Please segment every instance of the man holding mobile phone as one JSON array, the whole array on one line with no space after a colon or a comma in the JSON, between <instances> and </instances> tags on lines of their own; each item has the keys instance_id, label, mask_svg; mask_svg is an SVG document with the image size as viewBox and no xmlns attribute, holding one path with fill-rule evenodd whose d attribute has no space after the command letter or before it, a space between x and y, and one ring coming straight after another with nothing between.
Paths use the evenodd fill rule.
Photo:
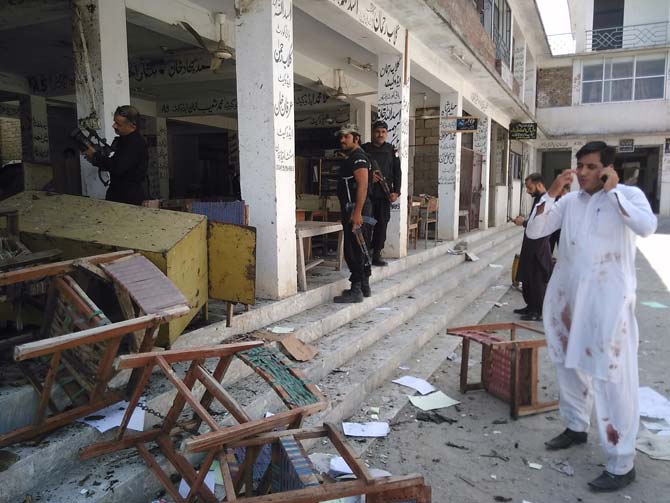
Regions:
<instances>
[{"instance_id":1,"label":"man holding mobile phone","mask_svg":"<svg viewBox=\"0 0 670 503\"><path fill-rule=\"evenodd\" d=\"M606 470L588 485L595 492L617 491L635 480L635 443L639 425L637 348L639 336L634 312L636 295L635 236L646 236L656 231L657 221L643 192L636 187L621 185L613 165L615 150L602 141L586 143L577 153L577 170L566 170L559 175L537 205L528 222L525 233L532 239L548 236L560 228L561 234L557 262L547 288L543 309L543 315L549 355L556 366L560 391L560 413L566 424L566 431L545 443L549 450L558 450L586 442L592 408L595 404L600 441L607 457ZM581 190L569 193L555 201L564 186L571 183L576 174Z\"/></svg>"}]
</instances>

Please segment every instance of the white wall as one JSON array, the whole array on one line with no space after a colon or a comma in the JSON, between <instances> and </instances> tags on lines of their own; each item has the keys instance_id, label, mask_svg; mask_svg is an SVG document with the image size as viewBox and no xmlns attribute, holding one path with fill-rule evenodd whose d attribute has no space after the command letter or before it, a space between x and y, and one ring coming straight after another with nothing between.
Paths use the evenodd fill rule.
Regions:
<instances>
[{"instance_id":1,"label":"white wall","mask_svg":"<svg viewBox=\"0 0 670 503\"><path fill-rule=\"evenodd\" d=\"M627 26L668 21L670 18L670 2L667 0L626 0L624 4L624 26Z\"/></svg>"}]
</instances>

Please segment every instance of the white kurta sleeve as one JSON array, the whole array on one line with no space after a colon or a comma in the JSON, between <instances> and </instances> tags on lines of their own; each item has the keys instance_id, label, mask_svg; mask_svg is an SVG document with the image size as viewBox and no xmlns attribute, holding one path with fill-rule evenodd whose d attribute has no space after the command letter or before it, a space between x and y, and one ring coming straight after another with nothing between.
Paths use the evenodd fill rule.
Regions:
<instances>
[{"instance_id":1,"label":"white kurta sleeve","mask_svg":"<svg viewBox=\"0 0 670 503\"><path fill-rule=\"evenodd\" d=\"M546 192L532 211L527 224L525 233L528 238L533 239L538 239L550 235L561 227L564 202L565 198L561 198L557 203L554 197L551 197ZM541 209L541 214L537 215L538 209Z\"/></svg>"},{"instance_id":2,"label":"white kurta sleeve","mask_svg":"<svg viewBox=\"0 0 670 503\"><path fill-rule=\"evenodd\" d=\"M609 191L607 195L610 200L617 208L621 214L624 222L634 233L643 237L647 236L655 232L657 225L657 218L653 213L646 197L642 191L633 187L627 187L625 192L617 187Z\"/></svg>"}]
</instances>

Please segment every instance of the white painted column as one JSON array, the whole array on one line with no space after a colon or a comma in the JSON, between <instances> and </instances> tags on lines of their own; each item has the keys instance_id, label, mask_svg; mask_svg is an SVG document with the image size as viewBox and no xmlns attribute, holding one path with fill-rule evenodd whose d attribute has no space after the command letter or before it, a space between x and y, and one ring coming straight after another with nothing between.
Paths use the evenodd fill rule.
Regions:
<instances>
[{"instance_id":1,"label":"white painted column","mask_svg":"<svg viewBox=\"0 0 670 503\"><path fill-rule=\"evenodd\" d=\"M126 12L125 3L117 0L74 0L72 21L73 25L72 35L75 66L75 83L77 106L77 117L80 124L97 130L110 144L115 136L112 126L114 110L119 106L130 103L126 25ZM97 170L82 156L81 163L82 195L98 198L104 198L106 190L99 179Z\"/></svg>"},{"instance_id":2,"label":"white painted column","mask_svg":"<svg viewBox=\"0 0 670 503\"><path fill-rule=\"evenodd\" d=\"M24 161L41 162L49 162L50 158L49 145L49 137L46 99L43 97L30 95L28 96L22 96L19 101L20 105L21 138L22 142L22 156Z\"/></svg>"},{"instance_id":3,"label":"white painted column","mask_svg":"<svg viewBox=\"0 0 670 503\"><path fill-rule=\"evenodd\" d=\"M660 195L659 216L670 216L670 153L664 151L665 146L661 146L662 159L661 160Z\"/></svg>"},{"instance_id":4,"label":"white painted column","mask_svg":"<svg viewBox=\"0 0 670 503\"><path fill-rule=\"evenodd\" d=\"M394 145L400 155L402 177L401 188L401 195L397 201L391 205L391 219L387 228L387 237L384 250L384 256L391 258L399 258L407 255L408 182L410 101L410 89L409 64L405 64L405 59L403 55L393 54L383 54L378 56L378 113L379 119L388 122L388 142Z\"/></svg>"},{"instance_id":5,"label":"white painted column","mask_svg":"<svg viewBox=\"0 0 670 503\"><path fill-rule=\"evenodd\" d=\"M350 122L356 124L361 134L361 142L364 143L370 142L372 137L372 115L371 104L361 100L352 99L350 103Z\"/></svg>"},{"instance_id":6,"label":"white painted column","mask_svg":"<svg viewBox=\"0 0 670 503\"><path fill-rule=\"evenodd\" d=\"M439 150L438 173L438 214L439 236L447 240L453 240L458 238L460 181L461 148L461 134L446 132L455 129L455 120L446 118L462 115L462 94L457 92L442 94L440 98Z\"/></svg>"},{"instance_id":7,"label":"white painted column","mask_svg":"<svg viewBox=\"0 0 670 503\"><path fill-rule=\"evenodd\" d=\"M528 98L525 93L526 73L526 43L523 39L519 39L518 45L514 49L514 57L513 72L514 78L519 85L519 90L518 97L525 103Z\"/></svg>"},{"instance_id":8,"label":"white painted column","mask_svg":"<svg viewBox=\"0 0 670 503\"><path fill-rule=\"evenodd\" d=\"M535 113L536 103L536 87L537 71L535 62L527 46L526 45L525 68L524 99L524 102L532 113Z\"/></svg>"},{"instance_id":9,"label":"white painted column","mask_svg":"<svg viewBox=\"0 0 670 503\"><path fill-rule=\"evenodd\" d=\"M295 218L294 90L293 77L293 8L291 0L242 0L236 25L238 121L241 195L250 207L250 223L257 228L257 262L256 287L258 297L277 299L295 294L297 289Z\"/></svg>"},{"instance_id":10,"label":"white painted column","mask_svg":"<svg viewBox=\"0 0 670 503\"><path fill-rule=\"evenodd\" d=\"M490 169L490 147L491 121L489 117L482 113L479 118L477 131L474 133L473 146L474 152L482 156L481 190L480 195L480 201L479 228L484 229L488 228L489 216L489 191ZM474 222L470 224L474 229Z\"/></svg>"},{"instance_id":11,"label":"white painted column","mask_svg":"<svg viewBox=\"0 0 670 503\"><path fill-rule=\"evenodd\" d=\"M572 95L572 105L577 106L581 104L581 94L582 72L582 61L577 59L573 61L573 68L572 89L571 87Z\"/></svg>"}]
</instances>

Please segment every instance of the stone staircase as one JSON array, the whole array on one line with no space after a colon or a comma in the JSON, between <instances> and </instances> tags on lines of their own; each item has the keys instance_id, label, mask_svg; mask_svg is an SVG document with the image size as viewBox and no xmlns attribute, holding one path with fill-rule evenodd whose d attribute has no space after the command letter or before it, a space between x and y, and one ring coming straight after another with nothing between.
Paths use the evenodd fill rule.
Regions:
<instances>
[{"instance_id":1,"label":"stone staircase","mask_svg":"<svg viewBox=\"0 0 670 503\"><path fill-rule=\"evenodd\" d=\"M234 335L278 324L295 328L295 334L303 341L313 345L320 351L314 359L298 365L310 381L317 383L330 400L328 409L307 421L312 424L328 421L339 422L355 413L368 394L387 383L400 364L418 359L433 363L418 366L413 375L421 376L439 365L459 341L442 335L446 326L458 324L482 295L502 296L506 288L490 289L496 282L509 285L509 269L514 253L519 249L522 235L517 226L505 225L500 228L470 233L460 240L468 242L468 250L480 257L477 262L464 262L464 255L452 255L447 252L456 243L442 243L390 263L388 267L374 269L372 280L373 295L360 304L336 305L330 299L349 283L343 278L276 303L267 303L234 319L234 326L229 328L218 324L196 330L177 339L176 348L194 347L221 343ZM160 491L160 485L133 449L83 462L78 459L78 450L96 441L111 439L114 433L101 434L89 426L77 422L59 430L39 443L24 443L5 448L20 459L0 473L0 502L22 502L27 494L37 501L58 503L101 502L147 503ZM284 408L275 394L241 362L236 361L227 374L223 385L244 404L251 417L261 417L265 412ZM147 402L151 408L164 412L174 396L171 387L155 376ZM484 316L495 300L488 300L466 321L473 324ZM147 414L145 428L150 427L157 419ZM12 399L5 396L5 406L10 407Z\"/></svg>"}]
</instances>

